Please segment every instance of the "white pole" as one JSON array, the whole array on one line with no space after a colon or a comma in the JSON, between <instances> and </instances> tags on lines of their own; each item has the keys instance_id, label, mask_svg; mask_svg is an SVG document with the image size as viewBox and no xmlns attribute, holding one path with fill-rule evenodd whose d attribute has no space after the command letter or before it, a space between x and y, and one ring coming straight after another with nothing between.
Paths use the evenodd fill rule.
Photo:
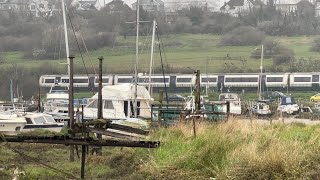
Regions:
<instances>
[{"instance_id":1,"label":"white pole","mask_svg":"<svg viewBox=\"0 0 320 180\"><path fill-rule=\"evenodd\" d=\"M61 0L62 6L63 19L64 23L64 30L65 36L66 52L67 57L68 71L68 75L70 75L70 67L69 52L68 37L67 30L66 15L65 9L65 5L64 0Z\"/></svg>"},{"instance_id":2,"label":"white pole","mask_svg":"<svg viewBox=\"0 0 320 180\"><path fill-rule=\"evenodd\" d=\"M134 116L136 119L137 115L137 90L138 76L137 78L138 74L138 68L139 52L139 0L137 0L137 5L136 10L137 8L136 15L136 31L137 29L136 34L136 56L135 69L134 67L135 73L135 87L134 104Z\"/></svg>"},{"instance_id":3,"label":"white pole","mask_svg":"<svg viewBox=\"0 0 320 180\"><path fill-rule=\"evenodd\" d=\"M261 96L262 90L262 80L263 66L264 52L264 46L262 43L261 48L261 57L260 72L260 76L259 80L260 78L259 93L259 100L263 99L262 98Z\"/></svg>"},{"instance_id":4,"label":"white pole","mask_svg":"<svg viewBox=\"0 0 320 180\"><path fill-rule=\"evenodd\" d=\"M152 36L151 51L150 65L149 74L149 85L148 90L151 96L151 78L152 72L153 58L154 48L155 34L156 22L154 19L153 24L153 31Z\"/></svg>"}]
</instances>

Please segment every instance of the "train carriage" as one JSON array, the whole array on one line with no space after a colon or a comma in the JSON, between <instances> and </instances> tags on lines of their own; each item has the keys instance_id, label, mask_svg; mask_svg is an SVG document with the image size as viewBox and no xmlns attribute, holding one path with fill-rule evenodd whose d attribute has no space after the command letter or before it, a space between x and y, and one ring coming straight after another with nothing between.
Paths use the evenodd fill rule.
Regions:
<instances>
[{"instance_id":1,"label":"train carriage","mask_svg":"<svg viewBox=\"0 0 320 180\"><path fill-rule=\"evenodd\" d=\"M176 78L176 88L183 87L193 87L195 85L195 81L196 77L195 75L177 75Z\"/></svg>"},{"instance_id":2,"label":"train carriage","mask_svg":"<svg viewBox=\"0 0 320 180\"><path fill-rule=\"evenodd\" d=\"M267 88L279 87L283 88L288 86L289 85L288 82L289 76L286 72L286 74L268 74L264 76L266 76L265 79L265 84Z\"/></svg>"},{"instance_id":3,"label":"train carriage","mask_svg":"<svg viewBox=\"0 0 320 180\"><path fill-rule=\"evenodd\" d=\"M292 73L294 74L290 74L290 87L312 87L312 82L313 84L312 79L313 75L312 74L308 74ZM318 82L315 82L319 84L319 80Z\"/></svg>"},{"instance_id":4,"label":"train carriage","mask_svg":"<svg viewBox=\"0 0 320 180\"><path fill-rule=\"evenodd\" d=\"M113 85L113 76L111 75L107 75L109 76L102 76L102 85L104 86ZM99 87L99 78L97 75L94 79L94 85L95 87Z\"/></svg>"},{"instance_id":5,"label":"train carriage","mask_svg":"<svg viewBox=\"0 0 320 180\"><path fill-rule=\"evenodd\" d=\"M254 75L246 74L248 75L243 74L239 74L235 75L235 74L233 75L225 75L224 78L224 86L227 87L237 87L241 88L256 87L256 89L259 85L259 75Z\"/></svg>"},{"instance_id":6,"label":"train carriage","mask_svg":"<svg viewBox=\"0 0 320 180\"><path fill-rule=\"evenodd\" d=\"M201 75L200 81L201 87L217 87L218 85L218 75Z\"/></svg>"},{"instance_id":7,"label":"train carriage","mask_svg":"<svg viewBox=\"0 0 320 180\"><path fill-rule=\"evenodd\" d=\"M114 78L114 83L115 85L120 84L133 83L134 81L134 77L131 75L115 75Z\"/></svg>"},{"instance_id":8,"label":"train carriage","mask_svg":"<svg viewBox=\"0 0 320 180\"><path fill-rule=\"evenodd\" d=\"M150 81L151 87L165 87L166 84L166 87L170 87L170 76L164 76L164 77L161 75L152 75L151 78L151 83ZM139 79L139 85L141 85L147 87L149 86L149 78L151 77L147 76L140 76Z\"/></svg>"}]
</instances>

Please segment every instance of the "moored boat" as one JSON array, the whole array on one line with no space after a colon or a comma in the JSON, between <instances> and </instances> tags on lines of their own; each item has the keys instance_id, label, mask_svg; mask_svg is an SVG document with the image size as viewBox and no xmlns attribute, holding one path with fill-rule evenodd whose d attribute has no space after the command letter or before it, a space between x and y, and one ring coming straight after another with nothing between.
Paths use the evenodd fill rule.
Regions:
<instances>
[{"instance_id":1,"label":"moored boat","mask_svg":"<svg viewBox=\"0 0 320 180\"><path fill-rule=\"evenodd\" d=\"M8 113L0 113L0 134L11 135L15 135L22 131L22 130L25 126L27 123L24 117L20 116L16 114Z\"/></svg>"}]
</instances>

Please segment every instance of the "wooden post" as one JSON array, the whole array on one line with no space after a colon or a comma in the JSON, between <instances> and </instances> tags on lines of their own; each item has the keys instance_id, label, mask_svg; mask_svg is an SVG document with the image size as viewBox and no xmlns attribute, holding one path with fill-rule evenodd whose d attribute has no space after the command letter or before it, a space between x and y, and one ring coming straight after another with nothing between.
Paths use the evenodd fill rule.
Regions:
<instances>
[{"instance_id":1,"label":"wooden post","mask_svg":"<svg viewBox=\"0 0 320 180\"><path fill-rule=\"evenodd\" d=\"M196 93L195 97L196 103L196 109L197 113L200 113L201 109L201 94L200 79L200 70L197 70L196 73Z\"/></svg>"},{"instance_id":2,"label":"wooden post","mask_svg":"<svg viewBox=\"0 0 320 180\"><path fill-rule=\"evenodd\" d=\"M102 111L103 109L102 104L103 106L102 99L102 87L103 89L102 84L102 72L103 60L104 58L102 57L97 58L99 59L99 83L98 98L98 113L97 117L98 119L102 119L103 117L103 113Z\"/></svg>"},{"instance_id":3,"label":"wooden post","mask_svg":"<svg viewBox=\"0 0 320 180\"><path fill-rule=\"evenodd\" d=\"M85 168L86 154L86 147L87 149L86 145L82 145L82 154L81 159L82 157L81 162L81 179L85 179Z\"/></svg>"},{"instance_id":4,"label":"wooden post","mask_svg":"<svg viewBox=\"0 0 320 180\"><path fill-rule=\"evenodd\" d=\"M164 93L163 90L160 90L159 93L159 100L160 104L158 114L158 121L159 125L161 125L162 115L162 111L161 110L163 106L163 97Z\"/></svg>"},{"instance_id":5,"label":"wooden post","mask_svg":"<svg viewBox=\"0 0 320 180\"><path fill-rule=\"evenodd\" d=\"M230 102L228 100L227 105L227 120L229 120L230 112Z\"/></svg>"},{"instance_id":6,"label":"wooden post","mask_svg":"<svg viewBox=\"0 0 320 180\"><path fill-rule=\"evenodd\" d=\"M97 119L103 119L103 108L102 91L102 87L103 89L102 82L102 74L103 64L103 60L104 58L102 56L98 58L99 60L99 83L98 100L98 110ZM97 150L97 155L101 156L102 154L102 147L99 147ZM97 134L97 138L100 140L102 140L102 136L101 134Z\"/></svg>"},{"instance_id":7,"label":"wooden post","mask_svg":"<svg viewBox=\"0 0 320 180\"><path fill-rule=\"evenodd\" d=\"M195 117L192 118L193 123L193 127L194 139L196 139L196 130Z\"/></svg>"},{"instance_id":8,"label":"wooden post","mask_svg":"<svg viewBox=\"0 0 320 180\"><path fill-rule=\"evenodd\" d=\"M70 118L69 123L69 127L72 131L74 127L74 97L73 80L73 76L74 72L73 63L74 63L73 61L75 57L71 55L72 56L68 57L70 62L70 66L69 83L69 111L68 109L69 114L69 118ZM70 145L70 161L73 162L74 160L74 145Z\"/></svg>"},{"instance_id":9,"label":"wooden post","mask_svg":"<svg viewBox=\"0 0 320 180\"><path fill-rule=\"evenodd\" d=\"M40 83L38 86L38 112L41 112L41 92Z\"/></svg>"}]
</instances>

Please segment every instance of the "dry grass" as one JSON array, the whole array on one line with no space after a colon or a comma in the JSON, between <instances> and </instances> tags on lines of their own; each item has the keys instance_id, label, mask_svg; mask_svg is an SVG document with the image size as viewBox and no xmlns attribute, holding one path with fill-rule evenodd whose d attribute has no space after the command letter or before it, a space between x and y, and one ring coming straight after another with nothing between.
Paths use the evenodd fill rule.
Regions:
<instances>
[{"instance_id":1,"label":"dry grass","mask_svg":"<svg viewBox=\"0 0 320 180\"><path fill-rule=\"evenodd\" d=\"M165 169L169 170L173 168L179 171L194 172L193 179L197 179L213 177L220 179L313 179L320 176L319 170L320 166L320 156L318 152L320 145L319 130L320 132L320 126L306 126L301 124L279 125L264 125L254 122L232 119L226 122L214 124L202 122L196 124L197 130L197 139L193 139L193 132L192 123L181 123L167 129L163 129L156 133L154 136L163 142L161 147L151 152L150 161L143 165L141 169L157 174Z\"/></svg>"}]
</instances>

